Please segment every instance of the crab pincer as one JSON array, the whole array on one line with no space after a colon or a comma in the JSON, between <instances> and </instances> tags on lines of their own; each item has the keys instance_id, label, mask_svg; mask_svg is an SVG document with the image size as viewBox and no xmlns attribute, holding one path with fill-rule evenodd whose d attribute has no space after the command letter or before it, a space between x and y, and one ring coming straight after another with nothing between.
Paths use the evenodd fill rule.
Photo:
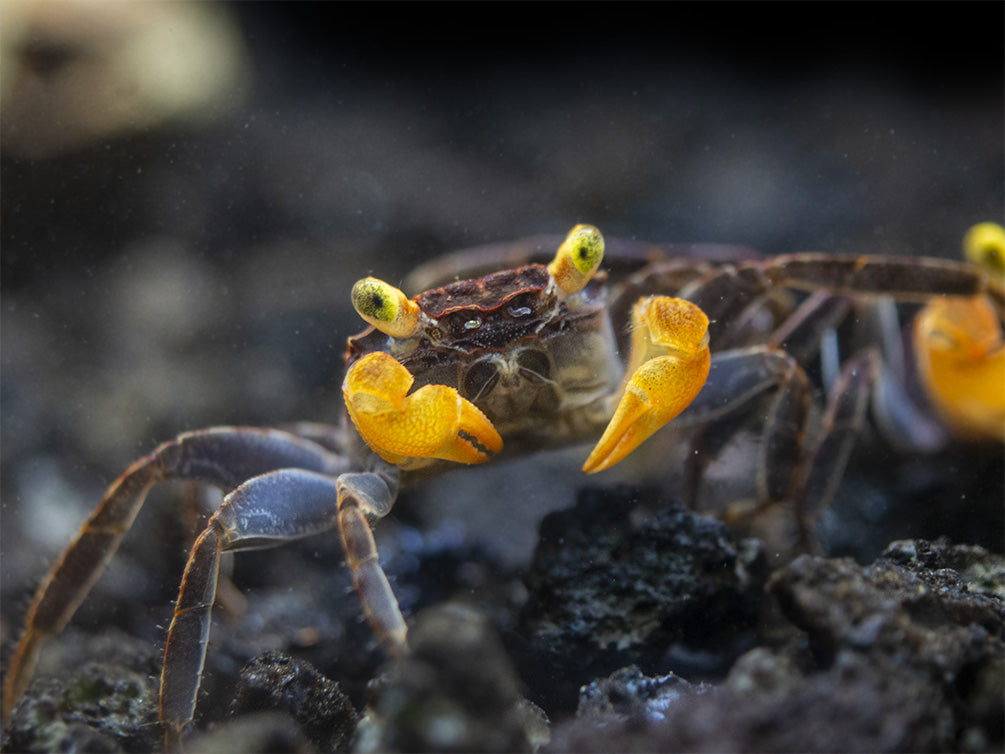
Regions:
<instances>
[{"instance_id":1,"label":"crab pincer","mask_svg":"<svg viewBox=\"0 0 1005 754\"><path fill-rule=\"evenodd\" d=\"M915 318L913 331L914 347L920 376L931 401L942 418L958 436L974 440L1005 441L1005 346L999 312L987 294L981 293L973 296L941 296L932 299ZM964 237L964 253L967 259L988 274L991 287L997 286L999 293L1005 280L1005 229L994 223L986 222L974 226Z\"/></svg>"},{"instance_id":2,"label":"crab pincer","mask_svg":"<svg viewBox=\"0 0 1005 754\"><path fill-rule=\"evenodd\" d=\"M1002 332L995 309L985 295L971 297L941 297L928 304L917 317L914 328L915 349L919 368L930 398L941 415L957 434L966 438L1005 441L1005 346L1002 341Z\"/></svg>"},{"instance_id":3,"label":"crab pincer","mask_svg":"<svg viewBox=\"0 0 1005 754\"><path fill-rule=\"evenodd\" d=\"M343 383L343 393L349 414L366 443L383 458L406 469L424 465L424 459L435 458L470 464L485 462L502 449L502 439L492 424L474 404L459 395L456 389L442 385L427 385L409 394L414 379L407 369L386 352L374 352L363 357L350 368Z\"/></svg>"},{"instance_id":4,"label":"crab pincer","mask_svg":"<svg viewBox=\"0 0 1005 754\"><path fill-rule=\"evenodd\" d=\"M686 300L664 296L653 296L638 302L633 309L632 320L631 376L626 380L624 391L613 417L583 466L584 472L593 473L605 470L624 458L655 432L685 409L695 398L707 379L710 367L710 353L708 345L708 318L700 308Z\"/></svg>"}]
</instances>

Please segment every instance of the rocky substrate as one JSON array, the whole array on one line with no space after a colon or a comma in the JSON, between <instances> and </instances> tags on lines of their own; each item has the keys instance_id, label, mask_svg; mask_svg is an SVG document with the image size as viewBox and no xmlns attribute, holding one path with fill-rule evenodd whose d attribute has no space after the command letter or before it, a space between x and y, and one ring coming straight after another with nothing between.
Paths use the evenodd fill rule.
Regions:
<instances>
[{"instance_id":1,"label":"rocky substrate","mask_svg":"<svg viewBox=\"0 0 1005 754\"><path fill-rule=\"evenodd\" d=\"M296 588L264 600L256 597L242 614L218 619L199 705L200 729L187 740L188 750L263 751L1000 751L1003 745L1003 674L1005 670L1005 560L979 547L912 539L893 543L872 564L804 555L770 572L756 540L735 541L722 524L667 505L639 490L586 490L575 507L546 517L533 563L525 574L507 572L477 550L444 550L401 533L396 585L407 594L426 583L432 593L455 595L436 605L415 602L410 657L400 663L386 663L356 618L344 617L351 630L327 640L292 630L309 618L298 613ZM55 644L62 673L36 679L5 734L4 751L137 751L157 749L156 702L158 656L154 647L112 631L90 635L71 630ZM280 648L262 652L239 668L240 655L253 649L252 624ZM289 626L285 635L263 623L265 604L271 621ZM359 609L344 598L336 604L347 614Z\"/></svg>"}]
</instances>

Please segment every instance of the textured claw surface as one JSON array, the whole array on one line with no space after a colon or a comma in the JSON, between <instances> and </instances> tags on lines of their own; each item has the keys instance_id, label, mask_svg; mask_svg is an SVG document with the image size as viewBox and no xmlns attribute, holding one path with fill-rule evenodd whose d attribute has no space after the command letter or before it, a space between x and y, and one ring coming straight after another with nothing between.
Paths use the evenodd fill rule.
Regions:
<instances>
[{"instance_id":1,"label":"textured claw surface","mask_svg":"<svg viewBox=\"0 0 1005 754\"><path fill-rule=\"evenodd\" d=\"M352 421L367 444L384 459L407 468L422 465L416 459L440 459L472 464L486 461L502 449L502 440L492 424L476 406L460 396L455 389L441 385L428 385L408 395L413 382L411 374L388 353L375 352L363 357L350 368L343 385L343 394Z\"/></svg>"},{"instance_id":2,"label":"textured claw surface","mask_svg":"<svg viewBox=\"0 0 1005 754\"><path fill-rule=\"evenodd\" d=\"M920 374L932 401L946 422L962 437L1005 441L1005 350L1001 326L993 306L984 295L969 298L944 297L933 300L919 314L914 323L914 339Z\"/></svg>"},{"instance_id":3,"label":"textured claw surface","mask_svg":"<svg viewBox=\"0 0 1005 754\"><path fill-rule=\"evenodd\" d=\"M658 296L641 301L633 311L632 373L626 384L624 394L607 428L583 466L583 470L589 473L605 470L624 458L655 432L685 409L695 398L706 381L710 366L707 329L708 319L700 308L690 302L663 296Z\"/></svg>"}]
</instances>

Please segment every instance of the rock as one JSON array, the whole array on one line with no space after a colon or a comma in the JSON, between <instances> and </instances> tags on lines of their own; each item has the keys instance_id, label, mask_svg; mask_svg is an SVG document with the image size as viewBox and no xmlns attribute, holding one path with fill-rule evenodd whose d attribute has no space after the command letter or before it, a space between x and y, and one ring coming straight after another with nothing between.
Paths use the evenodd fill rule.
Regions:
<instances>
[{"instance_id":1,"label":"rock","mask_svg":"<svg viewBox=\"0 0 1005 754\"><path fill-rule=\"evenodd\" d=\"M543 714L522 698L518 679L500 641L483 615L458 604L449 604L422 612L414 622L409 638L411 654L391 666L384 675L374 682L366 716L361 723L357 751L415 752L424 751L455 752L532 751L543 737Z\"/></svg>"},{"instance_id":2,"label":"rock","mask_svg":"<svg viewBox=\"0 0 1005 754\"><path fill-rule=\"evenodd\" d=\"M156 722L157 678L150 673L156 649L113 631L114 636L92 637L69 630L60 641L62 645L54 654L61 655L60 674L37 677L20 701L4 736L3 752L77 751L106 752L157 750L161 744L161 734ZM106 662L74 661L78 657L108 657Z\"/></svg>"},{"instance_id":3,"label":"rock","mask_svg":"<svg viewBox=\"0 0 1005 754\"><path fill-rule=\"evenodd\" d=\"M279 710L289 713L300 726L303 732L320 752L347 752L358 718L355 709L336 683L320 674L310 663L275 652L270 652L249 662L242 671L239 685L231 709L233 714L241 715L269 710Z\"/></svg>"},{"instance_id":4,"label":"rock","mask_svg":"<svg viewBox=\"0 0 1005 754\"><path fill-rule=\"evenodd\" d=\"M583 716L558 726L553 734L550 751L1002 751L1003 741L1004 612L1001 600L972 592L954 570L923 565L1001 560L976 548L956 549L944 543L932 548L927 542L899 543L887 553L914 562L910 569L884 558L867 567L850 561L803 556L773 575L769 589L779 599L783 614L804 633L778 647L759 647L740 657L721 686L702 694L683 695L667 706L663 720L650 716ZM921 551L932 556L906 558L904 553Z\"/></svg>"},{"instance_id":5,"label":"rock","mask_svg":"<svg viewBox=\"0 0 1005 754\"><path fill-rule=\"evenodd\" d=\"M907 567L928 580L936 576L928 572L952 569L966 585L969 591L1005 599L1005 558L976 545L954 544L944 537L932 542L924 540L899 540L891 543L882 554L883 558Z\"/></svg>"},{"instance_id":6,"label":"rock","mask_svg":"<svg viewBox=\"0 0 1005 754\"><path fill-rule=\"evenodd\" d=\"M646 720L663 720L669 708L684 696L706 692L712 687L706 684L693 685L673 673L657 677L645 677L637 666L629 666L616 671L607 678L595 681L581 688L576 716L596 724L640 722Z\"/></svg>"},{"instance_id":7,"label":"rock","mask_svg":"<svg viewBox=\"0 0 1005 754\"><path fill-rule=\"evenodd\" d=\"M271 754L313 754L317 751L293 717L287 713L273 711L241 716L213 726L209 731L195 736L185 742L185 750L193 752L228 752L232 754L267 752Z\"/></svg>"},{"instance_id":8,"label":"rock","mask_svg":"<svg viewBox=\"0 0 1005 754\"><path fill-rule=\"evenodd\" d=\"M955 571L926 569L912 570L883 559L866 568L846 559L831 560L803 556L774 575L769 586L788 618L807 633L809 645L820 667L829 668L840 652L850 649L884 660L891 658L897 665L918 667L937 674L957 672L962 666L986 654L996 643L1000 646L1005 627L1005 611L1000 600L984 595L971 593Z\"/></svg>"},{"instance_id":9,"label":"rock","mask_svg":"<svg viewBox=\"0 0 1005 754\"><path fill-rule=\"evenodd\" d=\"M521 617L522 632L527 636L529 657L523 664L525 678L550 711L567 709L574 704L578 687L596 676L608 674L630 662L650 672L724 673L733 659L751 643L763 599L762 586L767 572L762 552L755 541L734 542L723 524L668 505L628 487L612 490L585 490L574 508L549 515L541 525L541 538L526 580L529 596Z\"/></svg>"}]
</instances>

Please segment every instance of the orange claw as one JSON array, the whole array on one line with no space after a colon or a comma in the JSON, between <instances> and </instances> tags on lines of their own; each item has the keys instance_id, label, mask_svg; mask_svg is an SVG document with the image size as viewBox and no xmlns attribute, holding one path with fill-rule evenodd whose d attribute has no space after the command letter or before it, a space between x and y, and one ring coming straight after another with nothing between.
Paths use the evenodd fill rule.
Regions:
<instances>
[{"instance_id":1,"label":"orange claw","mask_svg":"<svg viewBox=\"0 0 1005 754\"><path fill-rule=\"evenodd\" d=\"M405 468L415 468L425 465L424 459L434 458L472 464L484 462L502 449L502 440L492 424L476 406L459 395L456 389L442 385L427 385L409 395L414 379L407 369L386 352L374 352L362 357L349 369L343 384L343 394L350 417L365 442L385 460Z\"/></svg>"},{"instance_id":2,"label":"orange claw","mask_svg":"<svg viewBox=\"0 0 1005 754\"><path fill-rule=\"evenodd\" d=\"M708 318L700 308L688 301L662 296L655 296L638 302L633 310L632 321L633 331L629 370L632 376L626 381L625 391L613 417L582 468L586 473L593 473L607 469L627 456L645 440L682 411L693 401L706 381L710 366L710 354L708 344Z\"/></svg>"},{"instance_id":3,"label":"orange claw","mask_svg":"<svg viewBox=\"0 0 1005 754\"><path fill-rule=\"evenodd\" d=\"M985 295L970 297L945 297L934 299L918 315L914 324L914 343L920 374L935 407L956 433L965 438L1005 441L1005 351L1001 326L994 307Z\"/></svg>"}]
</instances>

